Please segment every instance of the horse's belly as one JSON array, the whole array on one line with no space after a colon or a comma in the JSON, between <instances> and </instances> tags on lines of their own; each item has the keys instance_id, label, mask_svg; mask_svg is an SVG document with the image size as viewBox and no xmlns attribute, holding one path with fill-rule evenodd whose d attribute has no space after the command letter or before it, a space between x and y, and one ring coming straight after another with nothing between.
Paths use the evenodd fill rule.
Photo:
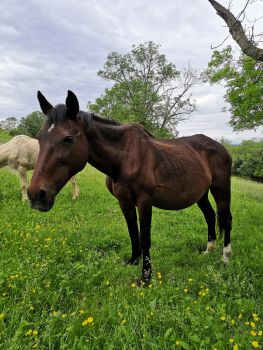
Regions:
<instances>
[{"instance_id":1,"label":"horse's belly","mask_svg":"<svg viewBox=\"0 0 263 350\"><path fill-rule=\"evenodd\" d=\"M188 207L199 201L204 194L207 190L207 188L203 188L196 191L192 190L192 191L177 192L171 189L162 187L157 187L154 193L152 198L153 202L153 206L161 209L172 210L180 210Z\"/></svg>"}]
</instances>

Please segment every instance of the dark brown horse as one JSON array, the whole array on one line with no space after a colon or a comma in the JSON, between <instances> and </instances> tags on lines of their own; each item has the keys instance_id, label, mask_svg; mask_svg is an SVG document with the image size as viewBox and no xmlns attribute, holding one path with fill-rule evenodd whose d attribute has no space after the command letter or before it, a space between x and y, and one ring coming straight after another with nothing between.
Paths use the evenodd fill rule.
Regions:
<instances>
[{"instance_id":1,"label":"dark brown horse","mask_svg":"<svg viewBox=\"0 0 263 350\"><path fill-rule=\"evenodd\" d=\"M132 246L131 264L135 264L143 255L143 264L142 275L143 280L149 280L151 276L151 264L150 259L152 206L169 210L178 210L186 208L196 203L203 213L208 226L208 235L207 252L214 250L216 237L215 228L215 213L208 199L208 193L210 189L217 206L220 232L224 232L223 260L228 261L231 254L230 233L231 229L230 190L231 158L223 146L217 142L203 135L197 135L169 140L158 139L149 134L143 127L135 124L123 125L113 121L103 119L93 114L79 111L79 104L76 96L69 90L65 105L61 104L53 107L39 91L38 97L42 111L47 117L45 124L38 135L40 150L28 193L32 208L47 212L52 208L56 195L72 176L84 168L87 162L102 172L107 175L106 183L109 190L118 200L127 223ZM136 207L138 211L140 229L138 229Z\"/></svg>"}]
</instances>

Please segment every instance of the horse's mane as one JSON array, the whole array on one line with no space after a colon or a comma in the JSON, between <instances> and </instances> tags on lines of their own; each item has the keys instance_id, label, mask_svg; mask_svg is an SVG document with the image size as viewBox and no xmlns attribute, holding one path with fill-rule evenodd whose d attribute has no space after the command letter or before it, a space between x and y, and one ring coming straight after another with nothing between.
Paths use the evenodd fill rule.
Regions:
<instances>
[{"instance_id":1,"label":"horse's mane","mask_svg":"<svg viewBox=\"0 0 263 350\"><path fill-rule=\"evenodd\" d=\"M111 119L107 119L90 112L80 111L79 110L78 117L81 121L84 121L89 124L92 124L93 121L108 125L119 126L123 124Z\"/></svg>"},{"instance_id":2,"label":"horse's mane","mask_svg":"<svg viewBox=\"0 0 263 350\"><path fill-rule=\"evenodd\" d=\"M104 117L99 116L94 113L91 112L79 111L77 117L79 121L89 127L92 125L93 121L101 123L107 125L118 126L122 125L121 123L112 119L102 118ZM53 123L57 123L61 122L66 119L67 108L64 104L59 104L53 109L52 113L53 114L48 117L51 124ZM147 133L149 136L154 137L154 135L149 132L144 126L140 125L141 124L134 123L134 125L136 125L143 129L145 133Z\"/></svg>"}]
</instances>

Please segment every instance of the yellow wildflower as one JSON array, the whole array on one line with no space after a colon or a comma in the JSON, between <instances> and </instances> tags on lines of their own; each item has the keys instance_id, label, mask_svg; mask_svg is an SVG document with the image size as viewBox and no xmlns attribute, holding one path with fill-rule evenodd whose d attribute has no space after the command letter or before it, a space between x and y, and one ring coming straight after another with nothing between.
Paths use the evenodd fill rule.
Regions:
<instances>
[{"instance_id":1,"label":"yellow wildflower","mask_svg":"<svg viewBox=\"0 0 263 350\"><path fill-rule=\"evenodd\" d=\"M38 331L37 330L33 330L32 334L34 335L32 336L37 336L38 335Z\"/></svg>"},{"instance_id":2,"label":"yellow wildflower","mask_svg":"<svg viewBox=\"0 0 263 350\"><path fill-rule=\"evenodd\" d=\"M252 337L253 336L257 336L257 331L256 333L253 329L251 332Z\"/></svg>"},{"instance_id":3,"label":"yellow wildflower","mask_svg":"<svg viewBox=\"0 0 263 350\"><path fill-rule=\"evenodd\" d=\"M134 281L131 285L132 288L135 288L136 287L136 283Z\"/></svg>"},{"instance_id":4,"label":"yellow wildflower","mask_svg":"<svg viewBox=\"0 0 263 350\"><path fill-rule=\"evenodd\" d=\"M262 336L263 332L262 334L262 330L261 330L259 331L258 332L258 336Z\"/></svg>"},{"instance_id":5,"label":"yellow wildflower","mask_svg":"<svg viewBox=\"0 0 263 350\"><path fill-rule=\"evenodd\" d=\"M258 341L252 341L252 346L255 348L259 348L259 344Z\"/></svg>"},{"instance_id":6,"label":"yellow wildflower","mask_svg":"<svg viewBox=\"0 0 263 350\"><path fill-rule=\"evenodd\" d=\"M94 323L94 320L92 316L89 316L87 319L82 322L82 326L91 325Z\"/></svg>"},{"instance_id":7,"label":"yellow wildflower","mask_svg":"<svg viewBox=\"0 0 263 350\"><path fill-rule=\"evenodd\" d=\"M176 342L177 347L178 346L180 346L180 341L178 339Z\"/></svg>"},{"instance_id":8,"label":"yellow wildflower","mask_svg":"<svg viewBox=\"0 0 263 350\"><path fill-rule=\"evenodd\" d=\"M4 312L3 314L2 312L0 315L0 320L3 320L5 316Z\"/></svg>"},{"instance_id":9,"label":"yellow wildflower","mask_svg":"<svg viewBox=\"0 0 263 350\"><path fill-rule=\"evenodd\" d=\"M221 316L220 319L221 320L223 321L227 319L226 318L225 316Z\"/></svg>"},{"instance_id":10,"label":"yellow wildflower","mask_svg":"<svg viewBox=\"0 0 263 350\"><path fill-rule=\"evenodd\" d=\"M252 313L252 315L255 321L259 321L259 317L256 313Z\"/></svg>"},{"instance_id":11,"label":"yellow wildflower","mask_svg":"<svg viewBox=\"0 0 263 350\"><path fill-rule=\"evenodd\" d=\"M86 312L82 309L80 309L79 312L80 314L84 314Z\"/></svg>"},{"instance_id":12,"label":"yellow wildflower","mask_svg":"<svg viewBox=\"0 0 263 350\"><path fill-rule=\"evenodd\" d=\"M26 331L25 335L27 336L31 336L33 332L33 330L32 329L28 329L30 330Z\"/></svg>"},{"instance_id":13,"label":"yellow wildflower","mask_svg":"<svg viewBox=\"0 0 263 350\"><path fill-rule=\"evenodd\" d=\"M185 288L184 291L186 293L188 293L188 288Z\"/></svg>"},{"instance_id":14,"label":"yellow wildflower","mask_svg":"<svg viewBox=\"0 0 263 350\"><path fill-rule=\"evenodd\" d=\"M230 343L234 343L234 339L232 338L230 338L229 341Z\"/></svg>"},{"instance_id":15,"label":"yellow wildflower","mask_svg":"<svg viewBox=\"0 0 263 350\"><path fill-rule=\"evenodd\" d=\"M238 344L235 344L233 348L233 350L238 350L239 349Z\"/></svg>"},{"instance_id":16,"label":"yellow wildflower","mask_svg":"<svg viewBox=\"0 0 263 350\"><path fill-rule=\"evenodd\" d=\"M256 326L255 322L250 322L250 326L253 328L257 327Z\"/></svg>"}]
</instances>

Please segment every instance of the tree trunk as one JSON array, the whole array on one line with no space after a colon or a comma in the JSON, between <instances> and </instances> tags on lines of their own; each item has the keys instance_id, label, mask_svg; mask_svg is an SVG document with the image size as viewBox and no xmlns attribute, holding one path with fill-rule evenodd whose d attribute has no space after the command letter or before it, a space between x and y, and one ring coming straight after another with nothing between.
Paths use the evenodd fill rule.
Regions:
<instances>
[{"instance_id":1,"label":"tree trunk","mask_svg":"<svg viewBox=\"0 0 263 350\"><path fill-rule=\"evenodd\" d=\"M240 21L236 19L234 15L227 9L216 1L214 0L208 0L215 9L220 17L224 20L228 27L229 31L233 38L240 47L244 54L251 57L257 61L263 62L263 49L259 48L254 45L252 41L248 39L245 33Z\"/></svg>"}]
</instances>

